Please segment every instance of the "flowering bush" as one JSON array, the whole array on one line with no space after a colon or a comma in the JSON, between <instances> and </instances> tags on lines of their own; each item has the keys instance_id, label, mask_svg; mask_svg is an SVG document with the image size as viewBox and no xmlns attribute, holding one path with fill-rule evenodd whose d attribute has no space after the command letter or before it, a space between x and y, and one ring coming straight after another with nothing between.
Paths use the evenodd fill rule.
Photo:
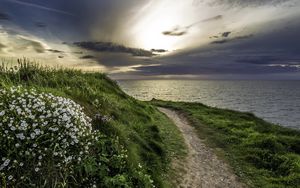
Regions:
<instances>
[{"instance_id":1,"label":"flowering bush","mask_svg":"<svg viewBox=\"0 0 300 188\"><path fill-rule=\"evenodd\" d=\"M62 187L66 186L77 187L83 186L88 187L96 187L100 185L101 187L122 186L132 186L129 180L142 183L147 182L152 186L152 181L148 175L143 173L143 169L137 169L133 179L126 168L126 150L112 138L107 139L98 130L92 130L91 119L83 113L83 108L72 100L37 91L33 89L29 90L21 87L12 87L11 89L0 89L0 187L3 185L20 187L29 186L38 187L42 186L51 187Z\"/></svg>"},{"instance_id":2,"label":"flowering bush","mask_svg":"<svg viewBox=\"0 0 300 188\"><path fill-rule=\"evenodd\" d=\"M43 173L43 171L51 171L60 174L67 170L72 173L72 166L81 161L81 159L85 152L88 152L90 142L86 142L91 135L91 129L90 118L83 113L81 107L70 99L54 96L52 94L38 93L34 90L27 90L20 87L11 87L13 88L0 90L0 156L1 154L0 170L1 174L5 179L8 184L16 181L20 182L24 181L28 178L27 174L34 172L37 174ZM51 168L49 170L49 163L53 164ZM21 170L26 168L27 172Z\"/></svg>"},{"instance_id":3,"label":"flowering bush","mask_svg":"<svg viewBox=\"0 0 300 188\"><path fill-rule=\"evenodd\" d=\"M27 90L20 87L11 87L13 88L0 90L0 143L1 147L0 170L2 176L6 178L6 182L25 181L26 174L20 173L24 169L35 171L38 175L42 169L46 167L48 172L48 170L57 172L58 174L70 169L75 164L81 161L84 152L88 152L90 142L85 142L91 135L91 129L90 118L83 113L81 107L70 99L54 96L52 94L38 93L34 90ZM51 169L49 169L49 161L53 164Z\"/></svg>"}]
</instances>

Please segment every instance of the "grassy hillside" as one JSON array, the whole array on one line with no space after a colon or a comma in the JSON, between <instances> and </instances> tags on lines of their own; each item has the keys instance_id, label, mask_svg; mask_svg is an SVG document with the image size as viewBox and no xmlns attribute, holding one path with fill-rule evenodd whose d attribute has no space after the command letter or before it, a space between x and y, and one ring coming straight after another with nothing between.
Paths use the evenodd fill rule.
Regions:
<instances>
[{"instance_id":1,"label":"grassy hillside","mask_svg":"<svg viewBox=\"0 0 300 188\"><path fill-rule=\"evenodd\" d=\"M65 168L60 176L47 171L51 166L49 161L53 162L52 156L47 159L48 168L43 169L38 173L43 175L36 178L36 173L28 167L18 168L19 172L26 172L27 176L26 180L15 179L15 181L10 181L9 173L16 173L10 169L0 171L2 185L22 187L38 186L51 187L78 187L86 185L92 181L91 186L104 187L170 187L169 166L171 158L183 156L185 153L184 143L180 133L172 123L154 107L147 103L136 100L123 92L114 81L110 80L106 75L99 73L85 73L76 70L62 69L55 69L43 67L29 63L25 60L19 62L19 65L13 68L6 68L4 63L0 69L0 88L5 92L10 91L11 87L16 86L21 86L17 93L22 97L26 96L29 92L40 93L42 99L50 93L57 96L72 100L83 107L83 111L86 116L90 117L93 130L100 132L92 137L98 139L90 141L90 147L87 151L90 155L73 169ZM1 149L7 152L0 152L0 159L5 159L5 155L9 155L18 158L18 154L13 153L14 148L5 148L3 143L11 143L5 136L4 130L0 130L0 135ZM0 104L6 104L4 100L8 100L10 96L6 96L2 94ZM2 119L4 126L8 120ZM19 177L21 175L13 174L13 176ZM29 91L33 89L36 91Z\"/></svg>"},{"instance_id":2,"label":"grassy hillside","mask_svg":"<svg viewBox=\"0 0 300 188\"><path fill-rule=\"evenodd\" d=\"M218 152L220 156L229 161L235 171L246 183L252 187L284 188L289 187L300 187L300 132L295 130L274 125L254 116L253 114L215 108L206 106L202 104L198 103L170 102L161 101L153 99L152 104L177 110L185 114L197 131L200 138L205 139L208 145L214 148Z\"/></svg>"}]
</instances>

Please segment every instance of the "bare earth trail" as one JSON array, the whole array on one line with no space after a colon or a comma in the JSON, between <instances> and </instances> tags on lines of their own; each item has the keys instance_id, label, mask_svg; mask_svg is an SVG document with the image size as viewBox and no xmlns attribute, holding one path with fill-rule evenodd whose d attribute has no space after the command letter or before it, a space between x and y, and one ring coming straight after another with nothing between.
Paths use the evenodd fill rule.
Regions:
<instances>
[{"instance_id":1,"label":"bare earth trail","mask_svg":"<svg viewBox=\"0 0 300 188\"><path fill-rule=\"evenodd\" d=\"M176 180L176 185L181 188L242 188L247 187L239 181L237 176L231 171L229 166L223 161L219 160L217 156L214 154L213 150L205 145L203 140L199 139L196 132L192 126L188 122L186 118L179 114L175 111L163 108L158 108L161 112L167 115L175 124L179 128L183 135L185 141L188 148L188 153L186 161L174 161L173 165L175 169L180 169L179 173L180 179Z\"/></svg>"}]
</instances>

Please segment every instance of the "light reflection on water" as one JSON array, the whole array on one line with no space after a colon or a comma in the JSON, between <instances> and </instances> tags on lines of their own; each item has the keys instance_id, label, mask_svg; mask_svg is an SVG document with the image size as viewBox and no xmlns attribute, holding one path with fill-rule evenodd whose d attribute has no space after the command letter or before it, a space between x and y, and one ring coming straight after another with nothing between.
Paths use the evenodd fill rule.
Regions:
<instances>
[{"instance_id":1,"label":"light reflection on water","mask_svg":"<svg viewBox=\"0 0 300 188\"><path fill-rule=\"evenodd\" d=\"M120 86L125 92L134 97L141 100L150 100L153 98L165 100L195 102L200 102L207 105L212 106L231 109L235 110L251 112L268 121L286 126L300 129L300 81L218 81L196 80L143 80L133 81L119 81Z\"/></svg>"}]
</instances>

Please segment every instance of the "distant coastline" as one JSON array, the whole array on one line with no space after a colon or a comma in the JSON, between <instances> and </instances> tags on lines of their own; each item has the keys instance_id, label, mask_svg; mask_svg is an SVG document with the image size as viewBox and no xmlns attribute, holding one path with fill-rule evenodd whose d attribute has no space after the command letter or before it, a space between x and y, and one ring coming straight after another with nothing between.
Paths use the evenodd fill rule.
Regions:
<instances>
[{"instance_id":1,"label":"distant coastline","mask_svg":"<svg viewBox=\"0 0 300 188\"><path fill-rule=\"evenodd\" d=\"M141 100L150 100L154 98L165 100L192 102L200 102L210 106L247 112L251 112L264 119L273 123L292 128L300 129L300 81L296 80L285 80L281 81L269 80L215 80L118 80L119 84L125 92L134 97Z\"/></svg>"}]
</instances>

